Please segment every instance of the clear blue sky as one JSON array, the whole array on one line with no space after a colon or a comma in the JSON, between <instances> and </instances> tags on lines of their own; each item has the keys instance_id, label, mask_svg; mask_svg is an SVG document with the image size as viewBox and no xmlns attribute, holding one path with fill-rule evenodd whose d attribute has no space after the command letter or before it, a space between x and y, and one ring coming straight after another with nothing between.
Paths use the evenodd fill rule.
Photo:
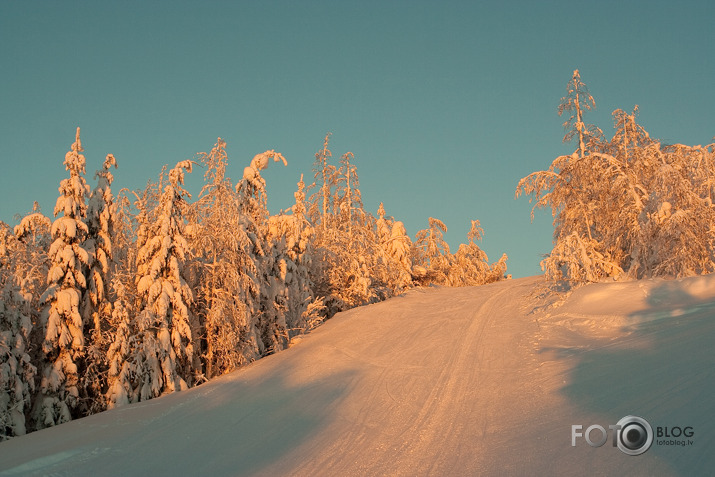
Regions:
<instances>
[{"instance_id":1,"label":"clear blue sky","mask_svg":"<svg viewBox=\"0 0 715 477\"><path fill-rule=\"evenodd\" d=\"M597 110L585 118L612 136L611 111L640 106L640 122L654 138L691 145L709 143L715 132L715 1L470 1L324 1L151 2L125 1L48 2L3 0L0 6L0 219L14 225L14 214L30 212L33 200L39 201L45 214L52 216L59 181L66 176L62 161L80 125L90 181L108 152L118 159L115 188L142 188L162 167L210 149L219 135L228 142L229 174L236 181L254 154L272 148L284 154L289 165L272 164L266 172L271 212L290 207L300 173L309 177L314 156L328 130L335 161L346 151L354 152L366 208L374 213L382 200L388 214L405 223L410 235L427 226L429 215L442 219L449 228L447 238L453 248L465 240L471 219L480 219L486 233L482 245L492 262L507 252L509 271L516 277L541 273L538 262L551 247L551 214L539 214L531 225L527 199L513 200L517 180L576 147L562 144L563 131L556 110L573 70L577 67L596 100ZM189 182L190 191L197 192L204 172L198 169Z\"/></svg>"}]
</instances>

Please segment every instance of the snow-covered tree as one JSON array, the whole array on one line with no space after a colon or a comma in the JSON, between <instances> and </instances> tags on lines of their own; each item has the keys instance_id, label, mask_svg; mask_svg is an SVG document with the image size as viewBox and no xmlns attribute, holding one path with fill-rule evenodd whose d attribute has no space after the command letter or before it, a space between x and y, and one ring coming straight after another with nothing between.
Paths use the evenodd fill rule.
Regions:
<instances>
[{"instance_id":1,"label":"snow-covered tree","mask_svg":"<svg viewBox=\"0 0 715 477\"><path fill-rule=\"evenodd\" d=\"M326 304L331 315L338 311L371 302L386 294L387 287L381 280L386 277L384 258L377 234L374 217L363 211L357 169L353 163L354 157L352 153L343 154L339 170L326 162L328 157L327 138L323 148L316 156L316 178L321 180L321 190L311 195L311 211L319 210L318 204L322 204L324 214L312 214L313 220L320 222L315 231L314 246L314 258L311 273L317 295L326 297Z\"/></svg>"},{"instance_id":2,"label":"snow-covered tree","mask_svg":"<svg viewBox=\"0 0 715 477\"><path fill-rule=\"evenodd\" d=\"M19 246L13 251L13 267L16 283L20 286L19 290L30 308L33 323L38 331L41 327L40 318L41 311L43 307L40 302L40 297L46 288L48 272L50 265L47 254L52 240L51 231L52 221L41 212L38 202L34 202L32 212L21 218L19 225L15 226L14 233L18 241Z\"/></svg>"},{"instance_id":3,"label":"snow-covered tree","mask_svg":"<svg viewBox=\"0 0 715 477\"><path fill-rule=\"evenodd\" d=\"M563 277L572 280L580 280L582 276L597 280L618 272L618 265L604 255L598 237L594 237L596 224L592 199L603 194L601 190L594 190L594 172L600 169L602 161L592 153L604 144L599 130L583 122L583 111L595 108L595 102L580 78L580 74L577 69L567 87L568 94L560 102L559 115L568 112L572 114L564 124L566 131L564 142L578 138L578 148L573 154L561 156L555 159L547 171L538 171L520 180L516 193L517 197L523 193L536 203L532 209L532 221L535 208L550 206L554 217L554 248L551 254L542 261L542 267L550 278Z\"/></svg>"},{"instance_id":4,"label":"snow-covered tree","mask_svg":"<svg viewBox=\"0 0 715 477\"><path fill-rule=\"evenodd\" d=\"M312 194L309 200L310 206L308 211L311 222L315 225L319 224L323 230L327 230L329 213L333 207L333 196L332 191L336 181L336 176L337 170L334 165L328 163L332 154L328 147L331 133L327 133L324 140L323 147L319 152L315 154L315 161L313 167L315 179L319 185L319 189ZM315 181L310 188L316 187Z\"/></svg>"},{"instance_id":5,"label":"snow-covered tree","mask_svg":"<svg viewBox=\"0 0 715 477\"><path fill-rule=\"evenodd\" d=\"M429 217L429 228L418 231L413 247L413 262L415 266L413 269L417 278L423 283L438 283L442 284L446 283L449 272L451 256L449 246L443 237L443 233L447 231L446 225L440 220L435 218Z\"/></svg>"},{"instance_id":6,"label":"snow-covered tree","mask_svg":"<svg viewBox=\"0 0 715 477\"><path fill-rule=\"evenodd\" d=\"M390 281L395 292L400 292L412 285L412 261L410 251L412 246L412 242L408 235L403 222L399 221L395 221L392 225L390 233L390 238L387 240L385 248L388 256L394 265L393 272L393 276Z\"/></svg>"},{"instance_id":7,"label":"snow-covered tree","mask_svg":"<svg viewBox=\"0 0 715 477\"><path fill-rule=\"evenodd\" d=\"M281 214L270 217L268 241L272 243L278 258L278 270L282 281L285 285L283 292L284 296L282 301L285 308L286 324L290 337L313 328L323 320L324 316L320 312L322 308L322 297L313 296L312 282L309 275L309 269L312 264L312 249L311 240L314 234L314 229L307 219L305 201L305 185L302 174L295 195L296 202L290 209L291 214Z\"/></svg>"},{"instance_id":8,"label":"snow-covered tree","mask_svg":"<svg viewBox=\"0 0 715 477\"><path fill-rule=\"evenodd\" d=\"M141 358L137 359L138 352L141 346L138 342L137 328L133 318L133 298L122 282L132 283L128 276L125 280L120 280L118 274L113 278L115 300L112 310L113 338L110 343L106 353L107 371L107 390L103 400L109 409L137 401L140 397L135 388L136 378L139 371L137 365Z\"/></svg>"},{"instance_id":9,"label":"snow-covered tree","mask_svg":"<svg viewBox=\"0 0 715 477\"><path fill-rule=\"evenodd\" d=\"M341 157L341 165L336 174L336 187L334 199L335 232L339 235L330 241L335 245L334 253L341 256L334 270L336 288L342 301L351 307L375 301L379 295L387 295L383 281L387 278L384 256L380 246L374 217L364 211L359 186L359 179L356 167L353 163L354 155L349 151Z\"/></svg>"},{"instance_id":10,"label":"snow-covered tree","mask_svg":"<svg viewBox=\"0 0 715 477\"><path fill-rule=\"evenodd\" d=\"M268 241L269 231L266 184L260 172L268 166L270 159L287 165L285 158L273 150L269 150L255 156L244 170L243 177L236 186L239 212L247 218L246 229L253 246L252 254L255 258L259 288L259 309L255 326L260 336L259 349L260 354L268 354L280 350L288 343L288 333L285 318L286 306L284 302L285 276L285 267L281 260L279 247L274 243Z\"/></svg>"},{"instance_id":11,"label":"snow-covered tree","mask_svg":"<svg viewBox=\"0 0 715 477\"><path fill-rule=\"evenodd\" d=\"M92 413L103 410L105 381L107 344L104 339L104 335L108 330L112 309L109 297L109 286L111 278L111 262L113 258L113 240L117 209L111 187L113 176L110 170L111 166L118 167L114 155L108 154L101 169L94 174L98 181L96 188L90 193L86 220L88 231L84 246L89 255L88 287L85 293L82 308L86 339L86 366L81 381L82 394L86 401L87 412Z\"/></svg>"},{"instance_id":12,"label":"snow-covered tree","mask_svg":"<svg viewBox=\"0 0 715 477\"><path fill-rule=\"evenodd\" d=\"M383 246L387 244L391 237L392 226L394 222L394 219L390 217L386 217L386 213L383 202L381 202L378 207L377 217L376 222L376 230L378 239Z\"/></svg>"},{"instance_id":13,"label":"snow-covered tree","mask_svg":"<svg viewBox=\"0 0 715 477\"><path fill-rule=\"evenodd\" d=\"M25 253L21 250L26 246L15 237L5 223L0 222L0 441L16 436L25 434L27 430L26 416L32 404L32 400L35 390L35 378L37 370L30 357L30 334L33 328L32 305L32 294L23 293L23 282L25 278L19 275L26 270L22 263Z\"/></svg>"},{"instance_id":14,"label":"snow-covered tree","mask_svg":"<svg viewBox=\"0 0 715 477\"><path fill-rule=\"evenodd\" d=\"M236 185L236 190L239 195L239 204L241 211L249 216L257 226L263 227L265 232L266 221L268 216L267 203L266 183L259 171L266 169L271 159L275 162L281 162L287 167L287 162L283 156L273 150L268 150L255 156L248 167L245 168L242 180Z\"/></svg>"},{"instance_id":15,"label":"snow-covered tree","mask_svg":"<svg viewBox=\"0 0 715 477\"><path fill-rule=\"evenodd\" d=\"M73 411L79 406L79 383L85 351L84 323L79 309L87 283L85 271L89 263L89 255L82 245L87 235L86 214L89 188L84 179L85 159L80 139L80 131L77 127L76 139L65 157L64 165L70 173L70 177L62 181L59 188L60 194L55 207L55 216L62 215L53 222L51 230L53 241L48 254L51 265L47 278L48 286L42 299L46 306L46 323L42 348L46 356L47 362L42 371L41 390L35 418L39 428L47 427L71 420Z\"/></svg>"},{"instance_id":16,"label":"snow-covered tree","mask_svg":"<svg viewBox=\"0 0 715 477\"><path fill-rule=\"evenodd\" d=\"M454 256L449 273L449 282L451 286L469 286L480 285L486 283L489 277L491 270L489 266L487 254L476 244L476 240L481 240L484 232L478 220L472 220L470 230L468 233L468 243L460 245Z\"/></svg>"},{"instance_id":17,"label":"snow-covered tree","mask_svg":"<svg viewBox=\"0 0 715 477\"><path fill-rule=\"evenodd\" d=\"M307 213L305 185L302 173L297 190L294 194L295 202L291 209L293 220L292 234L288 235L287 242L288 255L296 265L296 272L291 284L291 302L296 304L295 308L289 305L289 309L295 309L301 313L295 313L288 319L288 325L291 330L298 330L309 331L318 326L326 317L326 308L324 304L324 297L315 295L313 282L310 278L310 270L313 260L313 246L312 242L315 234L315 229L308 219Z\"/></svg>"},{"instance_id":18,"label":"snow-covered tree","mask_svg":"<svg viewBox=\"0 0 715 477\"><path fill-rule=\"evenodd\" d=\"M384 267L378 267L378 275L381 271L383 276L378 277L389 290L389 295L402 292L412 285L412 261L411 252L412 242L407 233L403 223L399 221L395 221L393 217L387 217L383 202L378 207L378 216L375 222L376 237L380 245L379 249Z\"/></svg>"},{"instance_id":19,"label":"snow-covered tree","mask_svg":"<svg viewBox=\"0 0 715 477\"><path fill-rule=\"evenodd\" d=\"M652 276L685 276L715 272L715 208L712 204L710 186L703 187L703 183L715 183L715 172L712 168L714 158L712 145L707 148L678 145L665 147L652 147L654 161L653 170L647 185L649 193L644 199L637 230L638 236L632 248L629 275L633 277Z\"/></svg>"},{"instance_id":20,"label":"snow-covered tree","mask_svg":"<svg viewBox=\"0 0 715 477\"><path fill-rule=\"evenodd\" d=\"M95 176L98 180L97 186L90 194L87 215L87 221L88 232L85 245L90 257L90 264L84 314L86 323L93 327L99 333L101 316L109 312L108 291L110 275L110 263L113 257L112 239L116 220L116 204L111 188L113 177L110 169L113 165L116 169L117 164L113 154L108 154L104 162L103 168L96 172Z\"/></svg>"},{"instance_id":21,"label":"snow-covered tree","mask_svg":"<svg viewBox=\"0 0 715 477\"><path fill-rule=\"evenodd\" d=\"M241 213L238 203L238 196L225 172L228 159L225 149L226 144L220 137L210 152L198 154L200 161L206 166L205 183L197 202L193 205L194 217L187 229L187 236L194 256L192 262L194 289L197 295L195 300L202 336L202 356L204 375L208 379L234 369L258 357L258 335L256 331L255 322L259 307L258 299L259 291L256 262L253 252L254 246L248 232L256 234L248 216Z\"/></svg>"},{"instance_id":22,"label":"snow-covered tree","mask_svg":"<svg viewBox=\"0 0 715 477\"><path fill-rule=\"evenodd\" d=\"M51 239L51 220L41 213L39 205L35 201L32 212L21 218L19 224L14 229L14 235L6 224L0 223L0 336L0 349L0 393L4 392L0 398L0 439L23 434L34 429L30 411L37 392L36 380L37 368L43 366L44 356L38 344L44 336L41 315L40 295L45 291L49 265L47 253Z\"/></svg>"},{"instance_id":23,"label":"snow-covered tree","mask_svg":"<svg viewBox=\"0 0 715 477\"><path fill-rule=\"evenodd\" d=\"M150 219L148 210L143 210L139 217L137 267L137 294L139 298L137 321L140 348L136 365L138 400L145 400L162 394L186 389L191 382L194 361L193 340L188 306L192 300L192 293L184 278L184 263L189 252L187 242L184 236L184 223L185 197L188 193L183 187L185 172L191 172L193 163L189 160L180 162L169 172L168 182L163 188L154 220Z\"/></svg>"},{"instance_id":24,"label":"snow-covered tree","mask_svg":"<svg viewBox=\"0 0 715 477\"><path fill-rule=\"evenodd\" d=\"M145 353L143 337L151 344L156 342L149 330L141 326L145 323L137 319L137 305L141 305L136 288L138 240L134 241L135 231L132 222L137 222L136 236L141 235L144 244L149 228L148 221L155 220L164 174L158 183L149 182L141 194L134 192L138 213L132 221L131 203L125 189L117 196L113 241L114 263L116 267L111 278L112 312L109 322L108 343L106 355L107 373L107 388L104 401L109 409L151 397L151 386L146 387L144 397L141 393L145 383L155 377L154 382L159 383L162 375L158 363L151 353ZM152 360L153 368L147 365L147 360Z\"/></svg>"},{"instance_id":25,"label":"snow-covered tree","mask_svg":"<svg viewBox=\"0 0 715 477\"><path fill-rule=\"evenodd\" d=\"M347 152L342 156L340 162L342 166L338 169L336 182L337 188L337 195L334 202L336 210L335 214L339 219L339 223L343 225L348 236L352 236L352 227L354 220L354 214L364 214L362 200L359 185L359 180L356 167L352 162L355 155L351 152ZM361 217L355 217L355 220L360 221Z\"/></svg>"},{"instance_id":26,"label":"snow-covered tree","mask_svg":"<svg viewBox=\"0 0 715 477\"><path fill-rule=\"evenodd\" d=\"M639 278L658 275L683 276L715 270L712 251L715 226L715 210L712 206L712 147L665 146L653 139L636 121L637 105L631 114L618 109L613 113L615 133L611 141L605 141L600 130L583 124L582 113L595 103L581 82L577 70L569 86L569 95L563 99L559 112L569 111L573 114L565 124L569 129L564 140L578 138L579 146L573 154L556 158L548 170L533 173L519 181L516 195L523 193L535 200L534 208L550 206L554 217L554 249L542 262L547 278L579 282L628 277Z\"/></svg>"},{"instance_id":27,"label":"snow-covered tree","mask_svg":"<svg viewBox=\"0 0 715 477\"><path fill-rule=\"evenodd\" d=\"M585 84L581 79L579 70L574 70L571 81L567 85L567 95L562 98L558 110L559 117L565 113L570 114L562 125L566 131L563 141L564 143L569 142L574 138L578 138L578 157L583 158L587 153L587 146L594 141L601 142L602 134L601 130L594 126L583 122L583 116L585 111L595 109L596 105L593 97Z\"/></svg>"},{"instance_id":28,"label":"snow-covered tree","mask_svg":"<svg viewBox=\"0 0 715 477\"><path fill-rule=\"evenodd\" d=\"M108 329L105 333L106 392L102 400L109 409L136 401L140 398L138 386L140 373L138 366L143 361L139 345L140 333L135 306L138 302L136 288L137 252L130 200L127 189L123 189L116 198L115 203L112 240L113 263L109 289L112 305L111 315L108 320ZM137 203L142 205L154 202L150 197L156 196L157 203L160 192L157 185L150 182L141 197L137 194ZM139 217L147 218L146 210L140 207Z\"/></svg>"}]
</instances>

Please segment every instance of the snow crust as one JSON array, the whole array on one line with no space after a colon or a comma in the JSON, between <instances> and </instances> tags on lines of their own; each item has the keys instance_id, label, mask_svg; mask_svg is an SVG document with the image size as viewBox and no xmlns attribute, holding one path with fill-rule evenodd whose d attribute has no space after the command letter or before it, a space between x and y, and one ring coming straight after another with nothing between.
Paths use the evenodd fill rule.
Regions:
<instances>
[{"instance_id":1,"label":"snow crust","mask_svg":"<svg viewBox=\"0 0 715 477\"><path fill-rule=\"evenodd\" d=\"M357 308L339 314L289 348L201 386L137 404L133 404L0 443L0 475L552 475L706 475L715 468L713 403L715 356L710 349L715 333L715 275L677 280L654 280L588 285L562 296L547 292L542 277L504 281L478 287L416 289L382 303ZM628 414L643 416L654 426L693 426L692 447L655 445L642 456L629 456L612 447L571 446L571 425L613 424Z\"/></svg>"}]
</instances>

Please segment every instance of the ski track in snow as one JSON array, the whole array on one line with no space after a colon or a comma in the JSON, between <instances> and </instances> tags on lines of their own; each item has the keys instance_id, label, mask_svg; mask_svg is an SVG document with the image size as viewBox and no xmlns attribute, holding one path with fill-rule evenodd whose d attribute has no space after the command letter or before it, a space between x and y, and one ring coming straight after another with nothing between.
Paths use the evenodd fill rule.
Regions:
<instances>
[{"instance_id":1,"label":"ski track in snow","mask_svg":"<svg viewBox=\"0 0 715 477\"><path fill-rule=\"evenodd\" d=\"M193 389L122 408L0 443L0 475L308 475L576 475L704 475L715 469L714 445L715 411L713 402L715 357L710 349L715 333L715 276L671 281L660 280L590 285L561 298L543 293L544 282L539 276L476 287L416 289L387 301L341 313L289 349ZM631 457L608 445L593 449L583 440L571 447L571 425L613 424L627 414L642 415L654 426L694 426L693 447L654 446L642 456Z\"/></svg>"}]
</instances>

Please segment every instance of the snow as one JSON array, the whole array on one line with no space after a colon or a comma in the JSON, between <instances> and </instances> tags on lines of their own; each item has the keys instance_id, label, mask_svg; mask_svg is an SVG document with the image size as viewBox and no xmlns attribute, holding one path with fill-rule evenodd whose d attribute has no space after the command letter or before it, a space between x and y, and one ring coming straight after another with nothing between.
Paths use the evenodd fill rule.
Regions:
<instances>
[{"instance_id":1,"label":"snow","mask_svg":"<svg viewBox=\"0 0 715 477\"><path fill-rule=\"evenodd\" d=\"M542 277L502 281L478 287L415 289L388 301L340 313L288 349L195 388L123 407L0 443L0 475L549 475L705 475L715 466L713 401L715 357L711 350L715 328L715 275L676 280L648 280L588 285L562 296L547 293ZM692 447L653 445L644 455L630 456L609 445L593 449L581 439L571 447L571 425L609 425L630 414L644 417L654 426L693 426Z\"/></svg>"}]
</instances>

